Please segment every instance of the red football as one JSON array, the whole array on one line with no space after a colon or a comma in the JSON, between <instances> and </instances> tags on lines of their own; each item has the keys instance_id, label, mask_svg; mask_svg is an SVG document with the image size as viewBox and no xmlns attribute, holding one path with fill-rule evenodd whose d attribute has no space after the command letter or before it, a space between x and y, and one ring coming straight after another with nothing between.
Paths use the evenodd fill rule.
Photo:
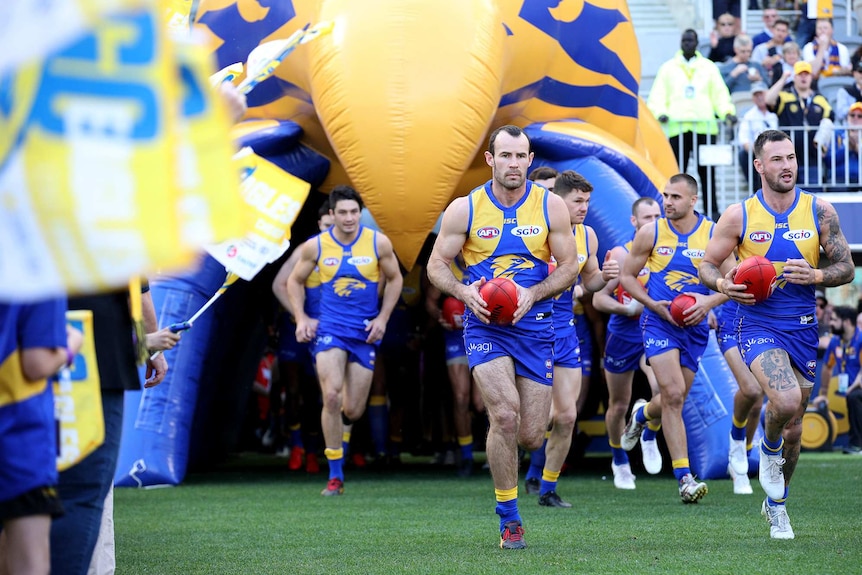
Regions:
<instances>
[{"instance_id":1,"label":"red football","mask_svg":"<svg viewBox=\"0 0 862 575\"><path fill-rule=\"evenodd\" d=\"M491 312L490 319L491 324L506 325L511 323L513 317L518 304L518 298L517 287L514 281L505 277L498 277L488 281L479 288L479 292L481 296L487 304L487 309Z\"/></svg>"},{"instance_id":2,"label":"red football","mask_svg":"<svg viewBox=\"0 0 862 575\"><path fill-rule=\"evenodd\" d=\"M683 314L686 310L696 303L696 299L691 295L682 292L673 299L669 307L671 315L677 324L682 327L686 326L685 322L686 316Z\"/></svg>"},{"instance_id":3,"label":"red football","mask_svg":"<svg viewBox=\"0 0 862 575\"><path fill-rule=\"evenodd\" d=\"M771 261L764 257L755 255L744 259L739 265L734 277L734 283L747 285L746 292L754 295L756 303L761 303L770 297L773 291L775 285L776 275L775 269Z\"/></svg>"},{"instance_id":4,"label":"red football","mask_svg":"<svg viewBox=\"0 0 862 575\"><path fill-rule=\"evenodd\" d=\"M463 327L463 315L465 312L465 304L456 298L450 296L445 298L442 305L441 315L444 320L455 328L459 328Z\"/></svg>"}]
</instances>

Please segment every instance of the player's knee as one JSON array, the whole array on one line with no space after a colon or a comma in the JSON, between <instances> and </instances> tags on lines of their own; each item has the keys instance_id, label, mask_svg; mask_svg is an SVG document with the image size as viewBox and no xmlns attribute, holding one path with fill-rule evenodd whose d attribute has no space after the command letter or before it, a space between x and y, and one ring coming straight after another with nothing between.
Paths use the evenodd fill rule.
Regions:
<instances>
[{"instance_id":1,"label":"player's knee","mask_svg":"<svg viewBox=\"0 0 862 575\"><path fill-rule=\"evenodd\" d=\"M332 391L327 391L322 394L322 398L323 404L325 409L330 410L341 410L341 402L342 400L340 392Z\"/></svg>"},{"instance_id":2,"label":"player's knee","mask_svg":"<svg viewBox=\"0 0 862 575\"><path fill-rule=\"evenodd\" d=\"M563 431L573 429L577 418L577 411L575 406L572 406L571 408L555 412L554 417L553 424L555 428L560 427Z\"/></svg>"},{"instance_id":3,"label":"player's knee","mask_svg":"<svg viewBox=\"0 0 862 575\"><path fill-rule=\"evenodd\" d=\"M490 415L489 419L500 432L506 434L515 434L518 430L519 414L514 408L497 408Z\"/></svg>"}]
</instances>

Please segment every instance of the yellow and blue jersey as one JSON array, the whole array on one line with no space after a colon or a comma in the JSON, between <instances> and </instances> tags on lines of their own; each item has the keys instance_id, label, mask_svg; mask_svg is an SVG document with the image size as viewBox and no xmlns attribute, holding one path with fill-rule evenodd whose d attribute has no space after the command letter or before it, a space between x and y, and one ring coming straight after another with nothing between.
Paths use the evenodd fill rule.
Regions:
<instances>
[{"instance_id":1,"label":"yellow and blue jersey","mask_svg":"<svg viewBox=\"0 0 862 575\"><path fill-rule=\"evenodd\" d=\"M639 317L631 317L620 314L611 314L607 328L608 333L622 337L629 341L641 341L641 331L639 325ZM650 270L648 266L644 266L638 274L637 279L644 286L648 285L650 274ZM621 285L618 285L613 294L616 299L621 303L626 304L631 298L629 294L619 295L624 291ZM622 246L627 254L631 251L632 239Z\"/></svg>"},{"instance_id":2,"label":"yellow and blue jersey","mask_svg":"<svg viewBox=\"0 0 862 575\"><path fill-rule=\"evenodd\" d=\"M857 329L848 345L843 343L841 336L835 334L831 339L824 354L826 361L824 369L833 376L837 376L841 374L847 374L848 382L852 384L862 368L862 330Z\"/></svg>"},{"instance_id":3,"label":"yellow and blue jersey","mask_svg":"<svg viewBox=\"0 0 862 575\"><path fill-rule=\"evenodd\" d=\"M306 280L305 285L305 295L304 310L307 316L311 318L318 319L320 314L321 283L319 266L316 265Z\"/></svg>"},{"instance_id":4,"label":"yellow and blue jersey","mask_svg":"<svg viewBox=\"0 0 862 575\"><path fill-rule=\"evenodd\" d=\"M575 305L580 307L580 314L583 314L583 307L574 297L574 286L577 282L553 298L553 323L556 337L561 338L566 330L574 330ZM579 277L589 257L589 237L584 224L576 224L573 229L578 252L578 275Z\"/></svg>"},{"instance_id":5,"label":"yellow and blue jersey","mask_svg":"<svg viewBox=\"0 0 862 575\"><path fill-rule=\"evenodd\" d=\"M499 203L493 195L490 182L473 190L468 196L469 212L466 240L462 250L464 262L467 267L469 284L484 278L508 277L523 287L530 287L539 283L547 277L551 254L548 238L550 224L547 205L549 191L528 181L526 193L514 206L506 207ZM536 318L544 318L551 314L552 299L536 302L529 314L517 324L523 329L545 329L544 325L539 326Z\"/></svg>"},{"instance_id":6,"label":"yellow and blue jersey","mask_svg":"<svg viewBox=\"0 0 862 575\"><path fill-rule=\"evenodd\" d=\"M57 449L52 386L46 380L28 381L23 373L21 353L30 348L66 348L65 299L57 299L29 305L0 304L0 470L0 501L7 501L36 488L51 486L57 484Z\"/></svg>"},{"instance_id":7,"label":"yellow and blue jersey","mask_svg":"<svg viewBox=\"0 0 862 575\"><path fill-rule=\"evenodd\" d=\"M820 228L816 213L816 199L814 195L795 188L796 200L786 212L779 214L767 206L763 198L762 190L743 202L742 233L739 240L738 255L741 260L754 255L760 255L770 260L775 268L777 280L773 294L765 301L751 306L739 306L738 315L760 322L778 326L784 330L799 329L816 324L814 286L789 283L782 278L784 263L787 259L804 259L813 268L818 268L820 251Z\"/></svg>"},{"instance_id":8,"label":"yellow and blue jersey","mask_svg":"<svg viewBox=\"0 0 862 575\"><path fill-rule=\"evenodd\" d=\"M814 269L820 261L820 225L817 219L815 196L796 188L796 198L791 207L782 214L774 212L763 199L763 190L759 191L742 203L742 230L737 251L741 260L751 256L763 256L772 262L777 279L775 289L766 301L752 306L739 306L739 316L761 318L767 321L782 320L781 327L787 329L801 329L808 325L816 324L814 286L789 283L783 279L784 263L787 259L803 259Z\"/></svg>"},{"instance_id":9,"label":"yellow and blue jersey","mask_svg":"<svg viewBox=\"0 0 862 575\"><path fill-rule=\"evenodd\" d=\"M376 244L376 232L362 225L351 244L341 244L330 229L318 235L318 255L317 265L320 275L320 329L325 332L364 331L367 323L378 315L379 261Z\"/></svg>"},{"instance_id":10,"label":"yellow and blue jersey","mask_svg":"<svg viewBox=\"0 0 862 575\"><path fill-rule=\"evenodd\" d=\"M691 232L684 234L678 232L667 218L661 218L655 222L655 240L647 264L649 271L647 289L650 297L657 301L665 300L670 301L680 293L689 292L708 294L710 290L700 282L698 275L698 267L704 256L708 241L712 235L714 223L698 213L698 220Z\"/></svg>"}]
</instances>

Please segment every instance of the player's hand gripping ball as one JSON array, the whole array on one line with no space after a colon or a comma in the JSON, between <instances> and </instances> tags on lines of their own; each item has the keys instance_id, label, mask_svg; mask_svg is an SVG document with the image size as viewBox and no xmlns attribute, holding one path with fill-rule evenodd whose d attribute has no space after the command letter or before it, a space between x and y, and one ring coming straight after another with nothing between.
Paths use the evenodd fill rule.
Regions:
<instances>
[{"instance_id":1,"label":"player's hand gripping ball","mask_svg":"<svg viewBox=\"0 0 862 575\"><path fill-rule=\"evenodd\" d=\"M670 312L672 317L677 324L682 327L686 326L685 322L686 318L684 312L696 303L696 299L691 295L682 292L673 299L669 307Z\"/></svg>"},{"instance_id":2,"label":"player's hand gripping ball","mask_svg":"<svg viewBox=\"0 0 862 575\"><path fill-rule=\"evenodd\" d=\"M770 297L775 287L776 274L775 269L771 261L764 257L755 255L748 257L740 263L734 276L734 283L746 285L746 292L754 295L756 303L761 303Z\"/></svg>"},{"instance_id":3,"label":"player's hand gripping ball","mask_svg":"<svg viewBox=\"0 0 862 575\"><path fill-rule=\"evenodd\" d=\"M491 314L489 319L490 323L498 325L507 325L511 323L516 309L518 305L518 294L515 282L505 277L498 277L488 281L479 288L479 293L486 303L487 307Z\"/></svg>"},{"instance_id":4,"label":"player's hand gripping ball","mask_svg":"<svg viewBox=\"0 0 862 575\"><path fill-rule=\"evenodd\" d=\"M465 304L456 298L449 296L444 299L442 306L441 315L445 322L457 329L463 328L463 316L465 312Z\"/></svg>"}]
</instances>

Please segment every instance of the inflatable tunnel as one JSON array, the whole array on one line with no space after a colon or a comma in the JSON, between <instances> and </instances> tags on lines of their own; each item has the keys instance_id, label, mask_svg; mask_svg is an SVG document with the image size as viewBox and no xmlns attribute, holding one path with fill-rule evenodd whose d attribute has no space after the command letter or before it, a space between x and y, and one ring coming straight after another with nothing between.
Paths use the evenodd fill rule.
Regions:
<instances>
[{"instance_id":1,"label":"inflatable tunnel","mask_svg":"<svg viewBox=\"0 0 862 575\"><path fill-rule=\"evenodd\" d=\"M202 0L191 18L194 28L212 44L218 69L245 60L255 46L286 37L309 25L332 21L332 32L299 47L248 95L249 112L235 130L236 141L325 193L338 184L351 184L359 191L378 226L391 240L402 266L412 268L439 215L453 198L463 196L491 176L483 155L490 131L506 123L521 126L532 139L534 164L580 172L595 185L587 223L597 230L600 254L631 237L630 206L640 196L656 197L677 167L673 154L658 124L638 96L640 61L625 0L598 0L588 3L565 0L436 0L327 0ZM264 347L259 318L275 302L269 292L275 266L268 267L251 282L236 282L166 356L171 368L162 385L129 395L116 485L143 486L181 483L190 463L218 459L213 452L241 394L253 377L254 356ZM734 382L719 357L706 357L686 411L692 468L702 478L724 477ZM156 279L152 288L161 326L189 318L224 282L224 269L207 257L197 271L184 277ZM293 239L309 236L298 229L313 223L320 195L307 202L292 232Z\"/></svg>"}]
</instances>

